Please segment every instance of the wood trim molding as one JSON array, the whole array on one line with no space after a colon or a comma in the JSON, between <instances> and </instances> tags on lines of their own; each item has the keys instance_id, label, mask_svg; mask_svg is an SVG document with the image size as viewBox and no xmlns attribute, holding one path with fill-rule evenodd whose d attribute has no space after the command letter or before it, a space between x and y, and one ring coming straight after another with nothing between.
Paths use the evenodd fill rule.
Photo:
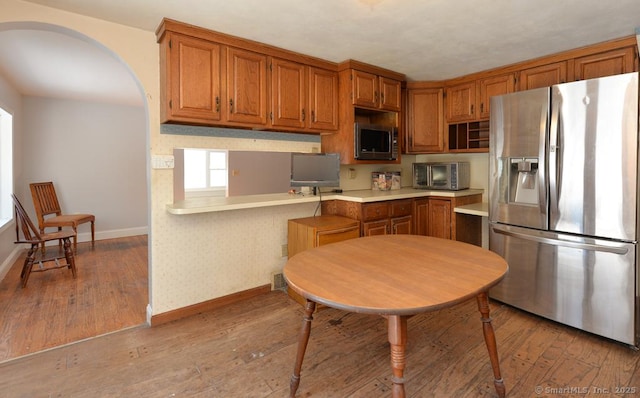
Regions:
<instances>
[{"instance_id":1,"label":"wood trim molding","mask_svg":"<svg viewBox=\"0 0 640 398\"><path fill-rule=\"evenodd\" d=\"M271 285L269 284L242 291L218 298L174 310L151 316L151 326L156 326L176 320L198 314L202 312L215 310L225 306L252 298L267 293L271 291Z\"/></svg>"}]
</instances>

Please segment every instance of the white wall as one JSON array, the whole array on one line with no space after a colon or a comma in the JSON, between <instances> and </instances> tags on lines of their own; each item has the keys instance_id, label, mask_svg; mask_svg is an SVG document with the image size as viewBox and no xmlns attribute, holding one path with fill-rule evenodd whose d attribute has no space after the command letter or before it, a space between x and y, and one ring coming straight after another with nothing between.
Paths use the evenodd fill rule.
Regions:
<instances>
[{"instance_id":1,"label":"white wall","mask_svg":"<svg viewBox=\"0 0 640 398\"><path fill-rule=\"evenodd\" d=\"M13 115L13 129L15 133L13 143L15 153L13 158L14 164L14 187L15 185L15 177L21 175L21 168L19 164L19 155L22 151L22 140L20 136L22 129L22 97L8 81L0 74L0 107ZM10 223L0 228L0 279L2 279L16 259L18 254L18 249L14 243L15 237L14 223ZM8 200L10 198L2 198Z\"/></svg>"},{"instance_id":2,"label":"white wall","mask_svg":"<svg viewBox=\"0 0 640 398\"><path fill-rule=\"evenodd\" d=\"M19 180L23 193L21 200L35 221L36 219L28 186L30 182L53 181L64 213L90 213L96 216L96 239L147 233L147 208L145 146L146 127L144 109L140 107L47 98L25 97L23 102L25 118L23 136L24 148L29 148L23 152L23 174ZM79 228L79 241L90 240L90 225L84 225Z\"/></svg>"}]
</instances>

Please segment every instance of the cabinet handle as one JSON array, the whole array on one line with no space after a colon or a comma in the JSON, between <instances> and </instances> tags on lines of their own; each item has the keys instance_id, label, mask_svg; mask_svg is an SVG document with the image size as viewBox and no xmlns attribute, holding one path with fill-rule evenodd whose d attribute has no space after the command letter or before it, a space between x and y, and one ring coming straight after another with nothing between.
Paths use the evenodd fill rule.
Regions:
<instances>
[{"instance_id":1,"label":"cabinet handle","mask_svg":"<svg viewBox=\"0 0 640 398\"><path fill-rule=\"evenodd\" d=\"M380 96L381 98L381 102L385 103L384 102L384 92L381 92Z\"/></svg>"},{"instance_id":2,"label":"cabinet handle","mask_svg":"<svg viewBox=\"0 0 640 398\"><path fill-rule=\"evenodd\" d=\"M312 122L316 122L315 113L315 112L313 109L311 112L311 120Z\"/></svg>"},{"instance_id":3,"label":"cabinet handle","mask_svg":"<svg viewBox=\"0 0 640 398\"><path fill-rule=\"evenodd\" d=\"M216 109L216 113L219 113L220 109L220 99L217 95L215 99Z\"/></svg>"},{"instance_id":4,"label":"cabinet handle","mask_svg":"<svg viewBox=\"0 0 640 398\"><path fill-rule=\"evenodd\" d=\"M230 113L233 113L233 98L231 98L230 101Z\"/></svg>"},{"instance_id":5,"label":"cabinet handle","mask_svg":"<svg viewBox=\"0 0 640 398\"><path fill-rule=\"evenodd\" d=\"M306 117L305 111L306 110L302 109L302 121L305 121Z\"/></svg>"},{"instance_id":6,"label":"cabinet handle","mask_svg":"<svg viewBox=\"0 0 640 398\"><path fill-rule=\"evenodd\" d=\"M481 103L480 110L481 115L484 111L484 103Z\"/></svg>"},{"instance_id":7,"label":"cabinet handle","mask_svg":"<svg viewBox=\"0 0 640 398\"><path fill-rule=\"evenodd\" d=\"M375 102L378 102L378 92L376 91L375 90L374 95Z\"/></svg>"},{"instance_id":8,"label":"cabinet handle","mask_svg":"<svg viewBox=\"0 0 640 398\"><path fill-rule=\"evenodd\" d=\"M475 114L474 113L474 105L471 105L471 110L470 108L471 112L471 115Z\"/></svg>"}]
</instances>

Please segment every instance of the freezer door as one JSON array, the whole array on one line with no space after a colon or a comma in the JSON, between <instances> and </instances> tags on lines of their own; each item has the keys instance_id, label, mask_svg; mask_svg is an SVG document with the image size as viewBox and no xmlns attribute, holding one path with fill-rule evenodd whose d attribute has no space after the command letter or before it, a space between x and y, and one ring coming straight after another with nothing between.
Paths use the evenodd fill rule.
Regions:
<instances>
[{"instance_id":1,"label":"freezer door","mask_svg":"<svg viewBox=\"0 0 640 398\"><path fill-rule=\"evenodd\" d=\"M638 118L638 72L552 86L552 103L549 157L550 213L549 229L554 231L632 241L637 241L636 230Z\"/></svg>"},{"instance_id":2,"label":"freezer door","mask_svg":"<svg viewBox=\"0 0 640 398\"><path fill-rule=\"evenodd\" d=\"M586 331L635 346L635 262L636 244L577 237L521 228L490 224L490 238L491 250L504 257L509 265L509 272L503 280L491 290L490 297L524 310Z\"/></svg>"},{"instance_id":3,"label":"freezer door","mask_svg":"<svg viewBox=\"0 0 640 398\"><path fill-rule=\"evenodd\" d=\"M508 224L544 229L548 227L548 192L545 172L550 90L547 87L499 96L491 97L489 177L490 220Z\"/></svg>"}]
</instances>

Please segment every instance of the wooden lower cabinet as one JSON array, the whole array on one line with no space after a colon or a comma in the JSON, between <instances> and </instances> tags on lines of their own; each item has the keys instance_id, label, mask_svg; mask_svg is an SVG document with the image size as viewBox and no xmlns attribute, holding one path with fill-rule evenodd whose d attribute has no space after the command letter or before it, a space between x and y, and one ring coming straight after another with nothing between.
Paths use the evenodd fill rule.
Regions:
<instances>
[{"instance_id":1,"label":"wooden lower cabinet","mask_svg":"<svg viewBox=\"0 0 640 398\"><path fill-rule=\"evenodd\" d=\"M457 213L454 211L455 207L475 203L480 203L482 200L482 194L459 197L432 197L415 199L413 204L414 224L414 234L436 237L455 240L473 244L478 246L482 246L482 222L481 217L473 216Z\"/></svg>"},{"instance_id":2,"label":"wooden lower cabinet","mask_svg":"<svg viewBox=\"0 0 640 398\"><path fill-rule=\"evenodd\" d=\"M342 217L333 215L321 215L323 216L310 217L288 220L288 236L287 240L288 250L288 258L292 258L296 254L305 250L344 240L360 237L360 222L351 218ZM289 296L304 306L306 302L304 298L291 289L288 289Z\"/></svg>"},{"instance_id":3,"label":"wooden lower cabinet","mask_svg":"<svg viewBox=\"0 0 640 398\"><path fill-rule=\"evenodd\" d=\"M322 214L332 214L352 218L361 222L361 236L367 236L387 234L411 234L413 229L413 199L400 199L396 200L382 201L368 203L364 203L336 200L322 202Z\"/></svg>"},{"instance_id":4,"label":"wooden lower cabinet","mask_svg":"<svg viewBox=\"0 0 640 398\"><path fill-rule=\"evenodd\" d=\"M368 236L384 234L410 234L430 236L460 241L482 246L482 217L456 213L455 208L459 206L482 202L482 193L467 196L449 197L434 196L410 199L402 199L365 203L336 200L322 201L322 214L331 214L349 218L360 221L361 236Z\"/></svg>"}]
</instances>

